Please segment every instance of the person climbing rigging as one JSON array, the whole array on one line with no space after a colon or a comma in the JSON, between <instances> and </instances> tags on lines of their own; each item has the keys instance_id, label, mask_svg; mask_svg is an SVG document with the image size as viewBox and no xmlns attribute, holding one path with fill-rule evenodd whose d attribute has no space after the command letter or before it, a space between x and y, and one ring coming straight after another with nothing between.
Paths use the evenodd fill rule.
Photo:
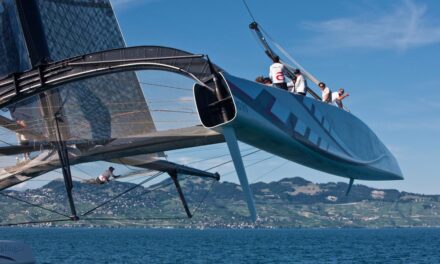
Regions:
<instances>
[{"instance_id":1,"label":"person climbing rigging","mask_svg":"<svg viewBox=\"0 0 440 264\"><path fill-rule=\"evenodd\" d=\"M96 182L100 184L103 184L109 181L110 181L110 177L117 178L121 176L122 175L114 175L113 172L115 170L114 168L110 166L109 168L102 173L96 178Z\"/></svg>"}]
</instances>

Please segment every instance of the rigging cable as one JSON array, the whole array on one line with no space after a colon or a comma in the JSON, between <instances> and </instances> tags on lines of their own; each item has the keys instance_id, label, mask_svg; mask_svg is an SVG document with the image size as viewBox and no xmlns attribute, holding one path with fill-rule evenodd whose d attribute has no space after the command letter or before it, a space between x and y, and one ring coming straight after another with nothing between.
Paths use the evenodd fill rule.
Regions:
<instances>
[{"instance_id":1,"label":"rigging cable","mask_svg":"<svg viewBox=\"0 0 440 264\"><path fill-rule=\"evenodd\" d=\"M174 183L171 181L167 182L163 181L163 182L158 184L155 188L147 190L138 195L139 196L141 196L153 191L172 185ZM97 207L83 214L83 216L87 216L89 214L93 211L99 208L100 207ZM118 198L124 194L124 192L117 196L119 197L115 197L107 201L106 203ZM94 219L96 218L86 218L82 220L89 220ZM156 176L159 176L163 174L165 172L161 172ZM131 190L127 190L125 193L126 193L134 189L133 187ZM179 219L177 218L165 218L168 219ZM139 187L137 186L136 186L134 187ZM120 220L125 220L123 219L122 219ZM184 179L186 178L185 176ZM103 203L102 205L104 205Z\"/></svg>"},{"instance_id":2,"label":"rigging cable","mask_svg":"<svg viewBox=\"0 0 440 264\"><path fill-rule=\"evenodd\" d=\"M207 198L208 196L211 192L214 186L217 182L218 181L213 180L212 181L208 190L205 194L201 200L194 209L192 213L193 217L196 214L201 207L201 206Z\"/></svg>"},{"instance_id":3,"label":"rigging cable","mask_svg":"<svg viewBox=\"0 0 440 264\"><path fill-rule=\"evenodd\" d=\"M14 145L5 141L1 140L0 141L1 142L7 145L12 146L17 146L15 145Z\"/></svg>"},{"instance_id":4,"label":"rigging cable","mask_svg":"<svg viewBox=\"0 0 440 264\"><path fill-rule=\"evenodd\" d=\"M285 161L284 163L277 167L273 168L265 173L261 175L257 178L254 181L254 183L271 173L281 168L290 162L291 161Z\"/></svg>"},{"instance_id":5,"label":"rigging cable","mask_svg":"<svg viewBox=\"0 0 440 264\"><path fill-rule=\"evenodd\" d=\"M150 181L163 174L165 172L158 172L158 173L136 185L119 194L95 207L86 212L82 214L82 216L86 216L88 215L99 208L116 199L129 192L147 182ZM144 192L138 195L139 196L145 195L145 194L150 192L167 186L173 184L172 180L165 185L166 186L161 186L160 184L155 188L151 190L147 190ZM232 158L231 160L222 163L212 167L208 169L206 169L206 171L219 167L228 163L232 162ZM251 155L260 151L261 150L257 150L250 153L241 156L243 157ZM185 176L182 180L186 179L189 176Z\"/></svg>"},{"instance_id":6,"label":"rigging cable","mask_svg":"<svg viewBox=\"0 0 440 264\"><path fill-rule=\"evenodd\" d=\"M82 214L82 216L86 216L90 214L94 211L103 206L116 199L138 187L142 185L147 182L152 180L163 174L165 172L159 172L147 179L117 195L104 202ZM0 226L17 225L31 224L42 223L48 223L62 221L71 221L70 216L66 215L44 207L22 200L22 202L26 203L33 206L67 217L67 219L63 220L62 219L58 220L34 221L24 222L20 223L4 224L0 224ZM174 183L170 181L165 184L165 180L164 182L160 183L156 188L148 190L140 194L139 196L146 194L146 193L154 191L160 188L164 188ZM232 158L231 160L221 163L212 167L206 170L210 170L224 165L228 163L232 162ZM249 156L256 153L261 150L257 150L252 152L242 155L242 157ZM18 198L10 196L0 192L0 194L20 201ZM200 206L206 198L207 194L205 196L196 208ZM207 192L211 192L213 184ZM93 220L93 218L86 218L85 220ZM188 176L187 174L182 180L186 179Z\"/></svg>"},{"instance_id":7,"label":"rigging cable","mask_svg":"<svg viewBox=\"0 0 440 264\"><path fill-rule=\"evenodd\" d=\"M89 210L82 214L80 215L82 216L86 216L88 215L99 208L120 197L125 194L142 185L147 182L152 180L163 174L165 172L159 172L154 175L141 182L117 195L107 200L95 207Z\"/></svg>"},{"instance_id":8,"label":"rigging cable","mask_svg":"<svg viewBox=\"0 0 440 264\"><path fill-rule=\"evenodd\" d=\"M233 161L231 158L230 160L219 164L214 166L204 170L208 171L218 167L222 166L229 163ZM242 158L256 153L262 150L257 150L252 152L241 156Z\"/></svg>"},{"instance_id":9,"label":"rigging cable","mask_svg":"<svg viewBox=\"0 0 440 264\"><path fill-rule=\"evenodd\" d=\"M213 180L208 190L202 199L194 209L192 215L194 216L196 213L200 208L212 190L214 186L214 185L218 182ZM245 168L255 165L264 161L270 159L274 157L274 155L273 155L269 157L258 161L251 164L245 166ZM261 150L256 150L258 151L255 151L241 156L243 157L251 155ZM218 165L221 166L222 164ZM227 163L222 163L225 164ZM224 174L223 176L225 176Z\"/></svg>"},{"instance_id":10,"label":"rigging cable","mask_svg":"<svg viewBox=\"0 0 440 264\"><path fill-rule=\"evenodd\" d=\"M125 163L122 159L123 158L119 158L116 160L118 160L120 164L121 164L128 169L135 173L144 171L148 172L152 171L148 169L146 170L140 170L131 168L130 166L132 166L136 167L136 165L129 165Z\"/></svg>"},{"instance_id":11,"label":"rigging cable","mask_svg":"<svg viewBox=\"0 0 440 264\"><path fill-rule=\"evenodd\" d=\"M247 168L258 164L267 160L271 159L275 157L275 155L272 155L266 158L262 159L261 159L257 161L250 164L245 165L244 167ZM228 176L235 172L235 170L231 171L227 173L222 175L223 177Z\"/></svg>"},{"instance_id":12,"label":"rigging cable","mask_svg":"<svg viewBox=\"0 0 440 264\"><path fill-rule=\"evenodd\" d=\"M215 159L220 158L227 156L231 156L230 155L229 151L228 153L220 155L210 157L205 159L197 160L190 162L184 164L186 165L191 165L191 164L203 162ZM243 152L248 151L256 148L251 147L250 148L244 149Z\"/></svg>"},{"instance_id":13,"label":"rigging cable","mask_svg":"<svg viewBox=\"0 0 440 264\"><path fill-rule=\"evenodd\" d=\"M52 213L67 217L69 218L69 216L65 214L59 212L48 208L46 208L40 205L29 202L23 199L6 194L2 192L0 192L0 195L16 200L24 203L34 207L39 208L43 210L48 211Z\"/></svg>"},{"instance_id":14,"label":"rigging cable","mask_svg":"<svg viewBox=\"0 0 440 264\"><path fill-rule=\"evenodd\" d=\"M258 28L261 28L261 32L265 34L264 35L268 37L270 41L274 44L281 53L285 56L298 68L299 68L305 77L310 80L317 85L321 82L314 76L310 73L300 64L279 44L272 38L270 36L263 28L260 24ZM266 43L267 47L264 47L265 52L270 56L272 57L272 50L268 45L263 35L262 36L263 39L260 39L258 42L262 45L261 41L265 41L263 42ZM311 88L307 87L307 91L317 100L321 100L321 99L318 94L315 93ZM248 5L247 6L246 0L242 0L246 8L254 23L256 24L254 17L251 12ZM294 67L293 67L288 64L284 62L281 63L285 64L286 68L290 68L294 69ZM266 52L270 52L270 54L268 53Z\"/></svg>"},{"instance_id":15,"label":"rigging cable","mask_svg":"<svg viewBox=\"0 0 440 264\"><path fill-rule=\"evenodd\" d=\"M98 217L94 218L88 218L80 219L81 222L81 220L86 221L142 221L161 220L183 220L188 218L186 217L161 217L141 218L128 218L130 217L124 218L117 218L107 217L109 218L104 217L100 218L101 217Z\"/></svg>"},{"instance_id":16,"label":"rigging cable","mask_svg":"<svg viewBox=\"0 0 440 264\"><path fill-rule=\"evenodd\" d=\"M253 22L257 22L256 21L246 1L247 0L242 0L242 1L246 8L249 14L253 21Z\"/></svg>"},{"instance_id":17,"label":"rigging cable","mask_svg":"<svg viewBox=\"0 0 440 264\"><path fill-rule=\"evenodd\" d=\"M261 25L258 26L262 29L261 30L275 46L286 58L298 68L299 68L304 75L314 83L317 85L318 85L320 81L314 76L310 73L296 60L279 44L267 33ZM289 67L293 68L293 67L287 64Z\"/></svg>"},{"instance_id":18,"label":"rigging cable","mask_svg":"<svg viewBox=\"0 0 440 264\"><path fill-rule=\"evenodd\" d=\"M72 178L78 179L84 181L88 180L77 176L72 176ZM59 174L63 175L63 173L58 171L59 170L55 170L53 171ZM33 181L33 179L32 179L28 181ZM49 181L51 180L46 180Z\"/></svg>"},{"instance_id":19,"label":"rigging cable","mask_svg":"<svg viewBox=\"0 0 440 264\"><path fill-rule=\"evenodd\" d=\"M138 82L141 84L152 86L155 86L165 88L180 90L192 91L192 89L191 88L187 88L174 86L164 85L160 84L150 83L142 81Z\"/></svg>"}]
</instances>

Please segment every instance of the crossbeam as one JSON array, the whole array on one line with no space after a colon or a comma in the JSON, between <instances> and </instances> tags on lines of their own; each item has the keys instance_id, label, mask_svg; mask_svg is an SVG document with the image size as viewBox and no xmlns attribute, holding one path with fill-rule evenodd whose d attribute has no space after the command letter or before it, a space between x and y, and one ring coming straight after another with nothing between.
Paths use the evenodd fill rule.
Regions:
<instances>
[{"instance_id":1,"label":"crossbeam","mask_svg":"<svg viewBox=\"0 0 440 264\"><path fill-rule=\"evenodd\" d=\"M40 65L28 71L19 73L14 73L0 79L0 109L4 108L35 95L55 88L61 85L80 80L118 72L142 70L159 70L177 73L193 79L201 85L206 86L203 81L204 80L211 77L213 66L216 71L223 71L219 67L210 65L205 55L193 54L183 51L171 48L156 46L140 46L138 47L123 48L93 53L56 62L52 62L45 65Z\"/></svg>"}]
</instances>

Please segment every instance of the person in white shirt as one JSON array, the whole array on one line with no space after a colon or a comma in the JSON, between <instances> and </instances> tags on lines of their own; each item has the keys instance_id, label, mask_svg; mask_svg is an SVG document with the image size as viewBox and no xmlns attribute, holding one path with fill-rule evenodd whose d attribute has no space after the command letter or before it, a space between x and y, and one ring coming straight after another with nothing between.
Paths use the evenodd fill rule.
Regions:
<instances>
[{"instance_id":1,"label":"person in white shirt","mask_svg":"<svg viewBox=\"0 0 440 264\"><path fill-rule=\"evenodd\" d=\"M107 182L110 181L110 177L117 178L121 176L119 175L114 175L113 172L115 169L113 167L109 167L109 168L99 175L96 180L97 183L102 184Z\"/></svg>"},{"instance_id":2,"label":"person in white shirt","mask_svg":"<svg viewBox=\"0 0 440 264\"><path fill-rule=\"evenodd\" d=\"M294 80L292 81L287 82L287 87L289 92L294 93L294 88L295 82Z\"/></svg>"},{"instance_id":3,"label":"person in white shirt","mask_svg":"<svg viewBox=\"0 0 440 264\"><path fill-rule=\"evenodd\" d=\"M294 92L300 95L306 96L306 90L307 86L306 81L304 77L301 73L299 69L294 70L294 74L296 78L294 88Z\"/></svg>"},{"instance_id":4,"label":"person in white shirt","mask_svg":"<svg viewBox=\"0 0 440 264\"><path fill-rule=\"evenodd\" d=\"M342 100L347 97L349 96L349 93L345 94L345 92L343 88L340 88L337 92L333 92L331 98L332 102L336 104L340 109L344 109L343 108Z\"/></svg>"},{"instance_id":5,"label":"person in white shirt","mask_svg":"<svg viewBox=\"0 0 440 264\"><path fill-rule=\"evenodd\" d=\"M324 84L326 83L320 82L318 85L322 92L322 102L329 103L330 103L331 99L331 92L329 88Z\"/></svg>"},{"instance_id":6,"label":"person in white shirt","mask_svg":"<svg viewBox=\"0 0 440 264\"><path fill-rule=\"evenodd\" d=\"M16 134L17 139L20 145L21 146L26 147L30 145L30 143L26 135L20 133L20 131L23 131L27 129L27 128L26 124L24 120L17 120L16 122L19 128L17 131L18 131ZM30 153L28 152L24 152L23 155L23 161L29 161L30 159ZM18 156L17 159L18 161Z\"/></svg>"},{"instance_id":7,"label":"person in white shirt","mask_svg":"<svg viewBox=\"0 0 440 264\"><path fill-rule=\"evenodd\" d=\"M285 81L284 66L284 65L280 63L280 60L278 56L273 57L273 63L270 67L269 74L269 78L271 79L273 86L286 90L287 90L287 86Z\"/></svg>"}]
</instances>

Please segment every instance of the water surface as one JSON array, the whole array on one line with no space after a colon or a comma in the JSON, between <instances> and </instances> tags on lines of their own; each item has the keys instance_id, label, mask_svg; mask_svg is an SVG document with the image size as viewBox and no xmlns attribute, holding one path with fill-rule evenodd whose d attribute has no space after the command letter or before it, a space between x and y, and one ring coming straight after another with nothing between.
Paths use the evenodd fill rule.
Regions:
<instances>
[{"instance_id":1,"label":"water surface","mask_svg":"<svg viewBox=\"0 0 440 264\"><path fill-rule=\"evenodd\" d=\"M38 263L440 263L440 229L346 229L242 230L221 229L209 230L158 229L59 228L0 228L0 240L6 239L23 241L31 247Z\"/></svg>"}]
</instances>

